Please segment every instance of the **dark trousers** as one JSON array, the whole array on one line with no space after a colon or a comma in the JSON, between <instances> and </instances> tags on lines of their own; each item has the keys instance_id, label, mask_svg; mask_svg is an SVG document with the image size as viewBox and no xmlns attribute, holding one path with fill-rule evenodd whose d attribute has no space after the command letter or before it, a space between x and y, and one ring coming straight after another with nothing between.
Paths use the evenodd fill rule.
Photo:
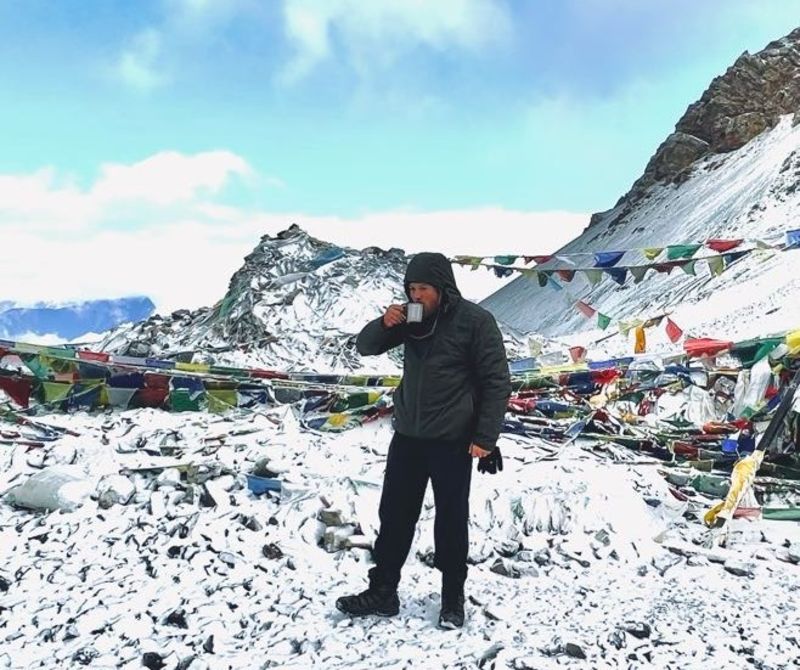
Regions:
<instances>
[{"instance_id":1,"label":"dark trousers","mask_svg":"<svg viewBox=\"0 0 800 670\"><path fill-rule=\"evenodd\" d=\"M428 480L432 482L435 506L434 540L435 544L435 567L442 571L444 588L462 589L467 575L469 496L472 466L472 459L468 451L469 441L449 441L412 438L395 433L389 448L379 512L380 528L373 552L376 565L370 572L370 584L397 588L400 578L401 570L411 547Z\"/></svg>"}]
</instances>

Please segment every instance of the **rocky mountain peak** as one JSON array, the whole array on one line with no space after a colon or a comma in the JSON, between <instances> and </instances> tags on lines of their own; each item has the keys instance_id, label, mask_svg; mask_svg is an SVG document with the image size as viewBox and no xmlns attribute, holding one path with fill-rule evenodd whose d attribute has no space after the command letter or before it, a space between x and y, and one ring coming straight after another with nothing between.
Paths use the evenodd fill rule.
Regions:
<instances>
[{"instance_id":1,"label":"rocky mountain peak","mask_svg":"<svg viewBox=\"0 0 800 670\"><path fill-rule=\"evenodd\" d=\"M622 213L645 193L649 187L658 182L672 182L679 183L687 178L690 167L699 159L709 154L731 152L743 146L762 132L775 127L782 115L795 114L795 124L800 118L800 27L786 36L770 43L761 51L755 54L744 52L724 74L714 78L699 100L690 105L676 125L675 129L659 147L648 163L643 174L634 184L631 190L617 205ZM596 222L601 215L593 215L592 223Z\"/></svg>"},{"instance_id":2,"label":"rocky mountain peak","mask_svg":"<svg viewBox=\"0 0 800 670\"><path fill-rule=\"evenodd\" d=\"M232 276L225 296L212 307L194 311L180 310L168 316L158 315L140 323L112 332L102 344L103 350L141 356L182 356L205 352L214 362L229 364L257 364L291 370L313 369L319 371L358 369L362 364L353 345L353 337L367 321L378 315L388 304L402 298L406 256L402 250L371 247L360 250L343 247L316 239L295 224L273 236L265 235L245 258L243 264Z\"/></svg>"}]
</instances>

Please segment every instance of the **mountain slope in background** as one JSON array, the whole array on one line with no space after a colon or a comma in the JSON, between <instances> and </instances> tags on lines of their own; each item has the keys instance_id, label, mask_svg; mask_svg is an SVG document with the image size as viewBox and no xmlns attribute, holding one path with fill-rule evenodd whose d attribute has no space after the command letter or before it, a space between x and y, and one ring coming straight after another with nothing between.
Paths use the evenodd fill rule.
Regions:
<instances>
[{"instance_id":1,"label":"mountain slope in background","mask_svg":"<svg viewBox=\"0 0 800 670\"><path fill-rule=\"evenodd\" d=\"M800 28L755 55L743 54L724 75L715 79L699 101L690 107L629 192L610 210L593 216L588 229L556 254L586 254L579 264L592 266L594 251L636 249L702 241L713 238L783 240L785 231L800 226ZM537 332L551 336L571 336L575 341L602 335L573 306L579 298L616 319L645 318L669 311L676 322L688 325L692 334L738 339L800 326L798 251L786 251L772 256L756 253L745 256L716 278L699 264L696 278L676 271L669 275L650 273L643 283L634 286L631 276L622 287L607 277L594 288L579 272L561 293L539 286L535 279L520 277L482 302L499 319L524 332ZM626 253L624 264L648 263L642 253ZM611 338L609 348L626 346L621 338ZM540 267L563 267L565 262L556 259ZM536 250L519 249L526 254Z\"/></svg>"},{"instance_id":2,"label":"mountain slope in background","mask_svg":"<svg viewBox=\"0 0 800 670\"><path fill-rule=\"evenodd\" d=\"M149 298L142 296L135 296L110 300L95 300L54 306L41 304L30 307L20 307L9 301L0 302L0 337L10 339L22 337L53 335L64 340L73 340L89 333L101 333L126 322L134 322L146 318L153 313L155 306Z\"/></svg>"},{"instance_id":3,"label":"mountain slope in background","mask_svg":"<svg viewBox=\"0 0 800 670\"><path fill-rule=\"evenodd\" d=\"M225 297L213 307L192 311L180 310L166 317L154 316L144 322L114 330L99 346L106 351L136 355L178 355L182 352L207 351L217 363L233 365L264 365L289 370L339 371L360 368L362 363L354 347L354 337L368 320L375 318L386 306L403 298L403 279L406 261L404 252L397 249L383 250L373 247L358 252L317 240L294 225L273 237L265 235L241 267L232 277ZM376 370L396 369L396 364L381 357L371 359Z\"/></svg>"}]
</instances>

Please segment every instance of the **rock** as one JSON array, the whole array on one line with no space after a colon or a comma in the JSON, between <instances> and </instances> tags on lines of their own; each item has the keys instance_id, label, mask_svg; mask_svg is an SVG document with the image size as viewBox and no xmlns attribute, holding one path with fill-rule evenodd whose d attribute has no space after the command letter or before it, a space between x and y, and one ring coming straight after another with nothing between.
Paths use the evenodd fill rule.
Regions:
<instances>
[{"instance_id":1,"label":"rock","mask_svg":"<svg viewBox=\"0 0 800 670\"><path fill-rule=\"evenodd\" d=\"M96 489L98 504L102 509L107 509L116 504L126 505L132 500L136 492L135 486L129 478L122 475L109 475L101 479L98 484Z\"/></svg>"},{"instance_id":2,"label":"rock","mask_svg":"<svg viewBox=\"0 0 800 670\"><path fill-rule=\"evenodd\" d=\"M274 543L266 544L262 549L262 555L266 558L272 560L277 560L281 559L284 555L278 545Z\"/></svg>"},{"instance_id":3,"label":"rock","mask_svg":"<svg viewBox=\"0 0 800 670\"><path fill-rule=\"evenodd\" d=\"M210 654L214 654L214 636L210 635L205 641L202 646L204 651Z\"/></svg>"},{"instance_id":4,"label":"rock","mask_svg":"<svg viewBox=\"0 0 800 670\"><path fill-rule=\"evenodd\" d=\"M348 538L353 535L355 531L355 527L350 525L334 527L326 528L323 538L323 546L327 552L332 553L346 548L345 544Z\"/></svg>"},{"instance_id":5,"label":"rock","mask_svg":"<svg viewBox=\"0 0 800 670\"><path fill-rule=\"evenodd\" d=\"M607 547L610 545L611 539L608 531L604 529L601 529L595 533L594 538L597 542Z\"/></svg>"},{"instance_id":6,"label":"rock","mask_svg":"<svg viewBox=\"0 0 800 670\"><path fill-rule=\"evenodd\" d=\"M328 508L326 509L321 509L318 514L318 520L322 522L326 527L335 526L340 526L344 525L345 521L343 512L341 510L333 508Z\"/></svg>"},{"instance_id":7,"label":"rock","mask_svg":"<svg viewBox=\"0 0 800 670\"><path fill-rule=\"evenodd\" d=\"M666 553L654 557L652 560L652 564L659 574L663 577L669 569L680 563L681 559L672 554Z\"/></svg>"},{"instance_id":8,"label":"rock","mask_svg":"<svg viewBox=\"0 0 800 670\"><path fill-rule=\"evenodd\" d=\"M582 659L586 659L587 657L582 647L574 643L569 642L564 645L564 653L573 658Z\"/></svg>"},{"instance_id":9,"label":"rock","mask_svg":"<svg viewBox=\"0 0 800 670\"><path fill-rule=\"evenodd\" d=\"M512 578L519 578L521 575L519 568L505 559L501 558L497 558L490 568L490 571L499 575Z\"/></svg>"},{"instance_id":10,"label":"rock","mask_svg":"<svg viewBox=\"0 0 800 670\"><path fill-rule=\"evenodd\" d=\"M753 575L754 566L740 559L732 558L726 561L723 566L726 571L736 576L749 577Z\"/></svg>"},{"instance_id":11,"label":"rock","mask_svg":"<svg viewBox=\"0 0 800 670\"><path fill-rule=\"evenodd\" d=\"M145 652L142 657L141 664L150 670L162 670L166 665L161 655L155 652Z\"/></svg>"},{"instance_id":12,"label":"rock","mask_svg":"<svg viewBox=\"0 0 800 670\"><path fill-rule=\"evenodd\" d=\"M5 578L1 576L0 577L0 592L4 593L9 591L10 586L10 582Z\"/></svg>"},{"instance_id":13,"label":"rock","mask_svg":"<svg viewBox=\"0 0 800 670\"><path fill-rule=\"evenodd\" d=\"M546 566L552 564L552 559L550 551L548 548L544 548L535 552L534 557L534 561L540 566Z\"/></svg>"},{"instance_id":14,"label":"rock","mask_svg":"<svg viewBox=\"0 0 800 670\"><path fill-rule=\"evenodd\" d=\"M787 556L789 561L795 564L800 563L800 546L796 545L791 545L787 550Z\"/></svg>"},{"instance_id":15,"label":"rock","mask_svg":"<svg viewBox=\"0 0 800 670\"><path fill-rule=\"evenodd\" d=\"M519 540L511 538L506 538L495 544L495 550L500 556L507 557L512 557L520 550L521 544Z\"/></svg>"},{"instance_id":16,"label":"rock","mask_svg":"<svg viewBox=\"0 0 800 670\"><path fill-rule=\"evenodd\" d=\"M694 567L700 567L709 565L709 560L705 556L699 555L691 555L687 560L687 565Z\"/></svg>"},{"instance_id":17,"label":"rock","mask_svg":"<svg viewBox=\"0 0 800 670\"><path fill-rule=\"evenodd\" d=\"M645 622L626 622L620 627L625 631L638 639L642 639L649 638L652 631L650 625Z\"/></svg>"},{"instance_id":18,"label":"rock","mask_svg":"<svg viewBox=\"0 0 800 670\"><path fill-rule=\"evenodd\" d=\"M492 604L486 606L484 609L484 613L487 618L495 621L512 620L514 617L514 610L501 604Z\"/></svg>"},{"instance_id":19,"label":"rock","mask_svg":"<svg viewBox=\"0 0 800 670\"><path fill-rule=\"evenodd\" d=\"M75 463L77 458L77 451L74 446L67 444L57 444L47 453L47 465L71 465Z\"/></svg>"},{"instance_id":20,"label":"rock","mask_svg":"<svg viewBox=\"0 0 800 670\"><path fill-rule=\"evenodd\" d=\"M150 511L151 515L158 519L163 518L166 514L166 501L164 493L161 491L154 491L151 495L149 503Z\"/></svg>"},{"instance_id":21,"label":"rock","mask_svg":"<svg viewBox=\"0 0 800 670\"><path fill-rule=\"evenodd\" d=\"M75 663L82 665L89 665L100 655L93 647L85 647L78 650L73 654L72 659Z\"/></svg>"},{"instance_id":22,"label":"rock","mask_svg":"<svg viewBox=\"0 0 800 670\"><path fill-rule=\"evenodd\" d=\"M218 479L206 481L203 485L203 493L201 497L201 501L204 506L214 506L221 510L230 508L230 498L225 486L225 482Z\"/></svg>"},{"instance_id":23,"label":"rock","mask_svg":"<svg viewBox=\"0 0 800 670\"><path fill-rule=\"evenodd\" d=\"M253 516L243 516L239 518L241 522L244 527L252 531L257 532L263 530L263 525Z\"/></svg>"},{"instance_id":24,"label":"rock","mask_svg":"<svg viewBox=\"0 0 800 670\"><path fill-rule=\"evenodd\" d=\"M174 626L183 629L188 629L188 625L186 621L185 610L181 609L172 612L168 615L164 621L165 625Z\"/></svg>"},{"instance_id":25,"label":"rock","mask_svg":"<svg viewBox=\"0 0 800 670\"><path fill-rule=\"evenodd\" d=\"M41 510L52 510L73 511L85 501L91 494L94 488L92 483L78 466L57 465L45 468L31 476L23 483L11 489L6 495L7 500L17 506Z\"/></svg>"},{"instance_id":26,"label":"rock","mask_svg":"<svg viewBox=\"0 0 800 670\"><path fill-rule=\"evenodd\" d=\"M372 549L372 541L368 539L365 535L359 534L354 534L346 538L345 543L345 547L349 549L359 548L362 549Z\"/></svg>"}]
</instances>

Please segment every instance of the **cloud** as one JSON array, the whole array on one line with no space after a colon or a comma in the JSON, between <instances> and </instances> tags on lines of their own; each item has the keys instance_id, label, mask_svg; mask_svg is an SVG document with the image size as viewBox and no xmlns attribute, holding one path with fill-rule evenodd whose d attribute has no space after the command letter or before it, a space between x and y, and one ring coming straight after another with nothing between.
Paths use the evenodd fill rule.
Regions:
<instances>
[{"instance_id":1,"label":"cloud","mask_svg":"<svg viewBox=\"0 0 800 670\"><path fill-rule=\"evenodd\" d=\"M360 0L332 0L322 3L311 0L284 0L284 16L285 32L295 51L280 76L281 82L291 84L301 79L334 54L334 42L342 47L344 56L360 71L391 64L403 52L421 47L436 50L456 49L477 52L507 39L511 32L511 19L506 7L498 0L438 0L431 2L416 0L383 0L379 2L364 2Z\"/></svg>"},{"instance_id":2,"label":"cloud","mask_svg":"<svg viewBox=\"0 0 800 670\"><path fill-rule=\"evenodd\" d=\"M145 92L156 88L166 83L166 78L160 70L159 58L162 51L162 38L160 32L152 28L148 28L134 36L129 45L120 55L115 67L116 75L126 84L134 88Z\"/></svg>"},{"instance_id":3,"label":"cloud","mask_svg":"<svg viewBox=\"0 0 800 670\"><path fill-rule=\"evenodd\" d=\"M132 165L108 164L101 167L101 176L92 188L91 195L103 202L118 200L136 200L162 205L193 199L202 193L216 194L234 175L245 179L253 175L252 170L244 159L228 151L211 151L189 156L174 152L162 152Z\"/></svg>"},{"instance_id":4,"label":"cloud","mask_svg":"<svg viewBox=\"0 0 800 670\"><path fill-rule=\"evenodd\" d=\"M27 304L43 300L59 302L144 294L152 298L160 312L211 305L225 294L230 278L264 234L275 234L295 222L318 238L351 247L401 247L410 252L432 249L450 253L549 253L576 236L588 222L588 214L564 212L527 212L493 208L420 212L410 210L377 212L351 218L310 216L251 210L224 203L225 185L252 176L253 171L245 161L233 153L222 151L187 155L166 151L129 165L104 165L94 183L80 189L50 168L27 175L0 175L0 273L1 299ZM481 298L498 285L489 272L458 273L466 295ZM256 175L252 184L261 184Z\"/></svg>"}]
</instances>

